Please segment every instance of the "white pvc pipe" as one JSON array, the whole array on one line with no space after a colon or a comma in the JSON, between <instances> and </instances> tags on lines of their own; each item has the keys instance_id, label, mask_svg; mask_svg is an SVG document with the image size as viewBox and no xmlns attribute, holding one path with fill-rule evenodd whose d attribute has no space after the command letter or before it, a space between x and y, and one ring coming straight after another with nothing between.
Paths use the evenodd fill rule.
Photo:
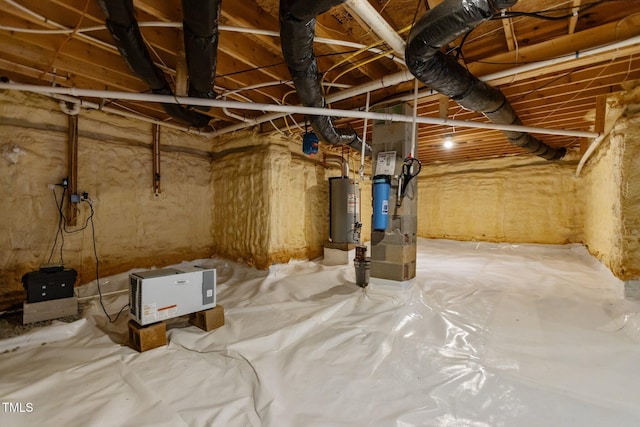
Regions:
<instances>
[{"instance_id":1,"label":"white pvc pipe","mask_svg":"<svg viewBox=\"0 0 640 427\"><path fill-rule=\"evenodd\" d=\"M481 81L490 82L503 78L531 71L538 70L550 66L604 53L638 44L640 44L640 36L634 36L634 37L608 45L576 52L574 53L547 60L540 61L493 73L478 77ZM410 101L414 99L414 95L410 94L387 100L383 103L375 104L378 105ZM417 98L423 98L436 94L433 90L428 89L420 92Z\"/></svg>"},{"instance_id":2,"label":"white pvc pipe","mask_svg":"<svg viewBox=\"0 0 640 427\"><path fill-rule=\"evenodd\" d=\"M582 169L591 156L600 145L606 138L609 135L610 131L601 135L594 140L589 146L585 152L580 160L575 173L576 178L579 178Z\"/></svg>"},{"instance_id":3,"label":"white pvc pipe","mask_svg":"<svg viewBox=\"0 0 640 427\"><path fill-rule=\"evenodd\" d=\"M310 107L256 103L198 98L113 91L109 91L30 85L11 83L0 83L0 89L15 90L49 94L66 94L74 96L80 96L148 102L225 108L231 108L244 110L269 111L287 114L301 114L321 116L332 116L400 122L414 122L414 117L405 115L348 110L331 109L319 107ZM517 125L509 125L435 118L429 117L415 117L417 123L500 130L579 137L598 137L599 133L594 132L539 128ZM215 132L208 132L206 136L214 136Z\"/></svg>"},{"instance_id":4,"label":"white pvc pipe","mask_svg":"<svg viewBox=\"0 0 640 427\"><path fill-rule=\"evenodd\" d=\"M416 122L417 116L417 111L418 97L417 99L418 91L418 79L415 79L414 86L414 93L413 112L413 116L414 120L413 121L411 141L411 147L410 156L411 158L415 157L416 136L418 132L418 127Z\"/></svg>"},{"instance_id":5,"label":"white pvc pipe","mask_svg":"<svg viewBox=\"0 0 640 427\"><path fill-rule=\"evenodd\" d=\"M342 100L361 95L368 92L396 85L410 80L414 78L409 71L403 71L391 75L385 76L380 79L353 88L340 91L326 97L326 102L329 103L337 102ZM243 123L238 123L212 132L212 136L219 136L249 127ZM255 118L258 123L263 123L267 121L275 120L283 117L287 114L276 113L272 113Z\"/></svg>"},{"instance_id":6,"label":"white pvc pipe","mask_svg":"<svg viewBox=\"0 0 640 427\"><path fill-rule=\"evenodd\" d=\"M329 154L323 153L323 161L325 164L325 168L327 162L331 162L337 164L339 164L341 168L341 172L343 177L349 177L349 167L348 162L343 157L336 155Z\"/></svg>"},{"instance_id":7,"label":"white pvc pipe","mask_svg":"<svg viewBox=\"0 0 640 427\"><path fill-rule=\"evenodd\" d=\"M479 77L483 81L487 82L516 74L539 69L552 65L611 51L638 44L640 44L640 36L636 36L626 40L614 43L613 44L583 51L578 51L572 54L533 63ZM383 77L382 79L341 91L327 97L327 103L336 102L377 90L406 82L415 77L408 71L402 71ZM248 126L245 124L241 123L223 128L215 132L217 136L243 129ZM259 123L280 118L284 115L278 114L270 114L256 118ZM413 98L413 94L402 97L394 98L395 102L409 101ZM418 97L428 96L436 93L432 90L423 93Z\"/></svg>"},{"instance_id":8,"label":"white pvc pipe","mask_svg":"<svg viewBox=\"0 0 640 427\"><path fill-rule=\"evenodd\" d=\"M363 132L361 152L361 163L359 173L362 180L364 176L365 155L366 149L366 139L367 133L368 119L366 118L364 119ZM370 96L370 92L367 92L366 100L365 111L369 112Z\"/></svg>"},{"instance_id":9,"label":"white pvc pipe","mask_svg":"<svg viewBox=\"0 0 640 427\"><path fill-rule=\"evenodd\" d=\"M79 104L75 102L71 103L73 108L69 108L66 101L60 100L59 103L59 107L61 111L68 115L78 115L80 111L81 108Z\"/></svg>"},{"instance_id":10,"label":"white pvc pipe","mask_svg":"<svg viewBox=\"0 0 640 427\"><path fill-rule=\"evenodd\" d=\"M12 0L5 0L5 2L22 11L43 22L43 23L51 25L59 29L64 30L68 30L68 28L63 25L49 19L31 10L26 7L19 4ZM111 50L117 51L116 47L110 44L104 42L100 40L80 33L76 31L78 37L89 41L92 43L96 44ZM74 31L70 30L72 32Z\"/></svg>"},{"instance_id":11,"label":"white pvc pipe","mask_svg":"<svg viewBox=\"0 0 640 427\"><path fill-rule=\"evenodd\" d=\"M367 0L347 0L345 5L351 9L370 27L372 31L388 44L401 58L404 58L405 48L405 44L403 39L398 34Z\"/></svg>"},{"instance_id":12,"label":"white pvc pipe","mask_svg":"<svg viewBox=\"0 0 640 427\"><path fill-rule=\"evenodd\" d=\"M128 118L146 122L189 133L207 137L209 133L163 121L155 119L113 108L104 106L74 97L62 94L48 94L54 99L77 104L83 108L99 110L108 113L117 115Z\"/></svg>"},{"instance_id":13,"label":"white pvc pipe","mask_svg":"<svg viewBox=\"0 0 640 427\"><path fill-rule=\"evenodd\" d=\"M0 30L23 33L48 35L67 34L71 34L74 30L48 20L44 17L22 6L18 7L29 14L45 22L50 23L59 29L36 29L7 26L0 26ZM349 41L332 39L320 37L315 37L314 42L319 43L361 49L365 48L369 51L376 54L387 53L381 49L367 46L363 44ZM239 27L223 25L219 25L218 29L221 31L233 32L256 35L262 35L272 37L280 37L279 32L245 27ZM181 22L146 21L148 22L138 22L138 27L183 28L183 23ZM106 30L106 26L102 25L87 27L76 29L75 33L79 34L97 31ZM388 53L386 57L404 65L404 60L400 57L394 54ZM108 46L113 50L117 49L114 47L105 43L104 46ZM4 0L15 6L16 4L10 0Z\"/></svg>"}]
</instances>

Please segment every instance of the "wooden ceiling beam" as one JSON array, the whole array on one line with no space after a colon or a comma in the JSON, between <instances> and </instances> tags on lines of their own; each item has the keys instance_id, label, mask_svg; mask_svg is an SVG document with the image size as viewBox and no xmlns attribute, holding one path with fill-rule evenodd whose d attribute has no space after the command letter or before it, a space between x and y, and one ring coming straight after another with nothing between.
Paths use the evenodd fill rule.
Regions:
<instances>
[{"instance_id":1,"label":"wooden ceiling beam","mask_svg":"<svg viewBox=\"0 0 640 427\"><path fill-rule=\"evenodd\" d=\"M37 44L37 42L29 43L24 39L20 43L16 43L16 38L0 33L0 45L4 46L3 55L11 55L16 58L20 58L21 63L33 64L34 68L42 69L42 73L56 69L59 76L67 74L83 76L96 82L90 87L103 89L108 86L114 89L131 91L133 87L143 91L147 89L142 81L127 73L123 73L110 69L105 68L100 65L68 55L66 51L61 52L48 70L53 56L53 51Z\"/></svg>"},{"instance_id":2,"label":"wooden ceiling beam","mask_svg":"<svg viewBox=\"0 0 640 427\"><path fill-rule=\"evenodd\" d=\"M339 7L333 9L328 12L317 17L316 24L316 36L331 39L339 39L356 42L367 45L377 42L379 40L377 36L371 32L368 26L360 26L357 19L343 7ZM386 59L381 59L378 61L361 65L353 70L371 79L375 80L385 75L389 74L390 69L398 71L398 67L393 62ZM350 49L334 45L324 45L323 49L329 53L339 54ZM349 61L353 65L364 60L360 55ZM362 34L355 35L353 27L355 26L361 30ZM387 60L390 64L390 68L385 67L380 63ZM337 55L332 62L333 63L345 56ZM363 52L365 56L375 54L368 52ZM323 70L329 67L324 65Z\"/></svg>"},{"instance_id":3,"label":"wooden ceiling beam","mask_svg":"<svg viewBox=\"0 0 640 427\"><path fill-rule=\"evenodd\" d=\"M74 27L65 26L52 18L47 17L47 21L46 22L23 11L11 7L4 9L0 17L10 15L20 18L25 21L36 25L35 28L52 29L61 29L60 24L66 29L70 30ZM106 41L92 35L81 33L76 33L72 39L79 39L91 45L110 52L117 52L116 47L112 45L111 40ZM41 36L43 39L52 36L48 35Z\"/></svg>"},{"instance_id":4,"label":"wooden ceiling beam","mask_svg":"<svg viewBox=\"0 0 640 427\"><path fill-rule=\"evenodd\" d=\"M576 33L555 38L535 45L520 47L516 59L516 52L508 52L487 58L483 58L482 63L476 62L468 64L469 71L478 76L482 76L512 68L515 63L528 63L541 61L601 46L640 35L640 27L620 21L581 31ZM577 60L567 63L551 65L541 70L534 71L535 75L552 73L560 70L577 67L584 62ZM597 62L598 58L586 57L586 63ZM607 55L602 54L602 58L609 58L616 53L614 52ZM624 50L637 52L640 48L636 47ZM625 54L618 51L617 56L622 56ZM507 82L512 79L501 79Z\"/></svg>"},{"instance_id":5,"label":"wooden ceiling beam","mask_svg":"<svg viewBox=\"0 0 640 427\"><path fill-rule=\"evenodd\" d=\"M508 50L510 52L516 50L517 42L513 25L511 18L503 18L501 19L504 32Z\"/></svg>"},{"instance_id":6,"label":"wooden ceiling beam","mask_svg":"<svg viewBox=\"0 0 640 427\"><path fill-rule=\"evenodd\" d=\"M578 14L581 4L581 0L572 0L572 15L569 19L568 28L568 34L574 34L576 27L578 19Z\"/></svg>"},{"instance_id":7,"label":"wooden ceiling beam","mask_svg":"<svg viewBox=\"0 0 640 427\"><path fill-rule=\"evenodd\" d=\"M584 70L567 73L547 82L546 84L535 81L528 81L528 84L517 86L519 87L505 87L501 89L514 107L526 102L535 98L548 98L569 93L576 93L573 88L591 84L598 86L618 84L627 79L634 79L640 73L640 58L626 63L622 62L613 64L609 63L605 65Z\"/></svg>"}]
</instances>

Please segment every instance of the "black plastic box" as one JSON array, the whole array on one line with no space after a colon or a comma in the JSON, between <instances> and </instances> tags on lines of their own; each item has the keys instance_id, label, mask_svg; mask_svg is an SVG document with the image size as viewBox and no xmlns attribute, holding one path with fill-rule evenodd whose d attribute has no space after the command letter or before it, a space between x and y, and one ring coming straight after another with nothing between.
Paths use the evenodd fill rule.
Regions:
<instances>
[{"instance_id":1,"label":"black plastic box","mask_svg":"<svg viewBox=\"0 0 640 427\"><path fill-rule=\"evenodd\" d=\"M22 282L27 294L27 303L33 303L63 298L72 297L74 292L74 286L77 276L77 271L74 269L64 269L59 271L35 271L27 273L22 276Z\"/></svg>"}]
</instances>

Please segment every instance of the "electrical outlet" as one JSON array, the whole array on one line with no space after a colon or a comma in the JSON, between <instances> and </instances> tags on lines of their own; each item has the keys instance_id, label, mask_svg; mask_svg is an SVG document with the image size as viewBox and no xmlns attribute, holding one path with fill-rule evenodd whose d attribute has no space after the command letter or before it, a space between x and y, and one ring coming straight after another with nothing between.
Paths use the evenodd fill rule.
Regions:
<instances>
[{"instance_id":1,"label":"electrical outlet","mask_svg":"<svg viewBox=\"0 0 640 427\"><path fill-rule=\"evenodd\" d=\"M80 196L77 194L72 194L71 193L70 198L71 203L79 203L80 201Z\"/></svg>"}]
</instances>

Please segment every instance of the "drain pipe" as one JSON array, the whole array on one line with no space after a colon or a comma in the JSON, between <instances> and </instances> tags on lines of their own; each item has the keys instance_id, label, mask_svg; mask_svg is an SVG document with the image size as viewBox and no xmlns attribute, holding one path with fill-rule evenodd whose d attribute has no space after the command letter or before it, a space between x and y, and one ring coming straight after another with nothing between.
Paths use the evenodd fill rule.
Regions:
<instances>
[{"instance_id":1,"label":"drain pipe","mask_svg":"<svg viewBox=\"0 0 640 427\"><path fill-rule=\"evenodd\" d=\"M367 0L346 0L345 5L358 15L371 29L371 30L389 45L398 56L404 59L405 49L405 44L403 40L398 34Z\"/></svg>"},{"instance_id":2,"label":"drain pipe","mask_svg":"<svg viewBox=\"0 0 640 427\"><path fill-rule=\"evenodd\" d=\"M394 86L414 79L414 76L408 71L401 71L364 84L329 95L326 99L326 103L332 103L340 101L388 87ZM211 132L212 136L215 137L250 127L244 123L239 123ZM264 115L254 118L259 124L278 119L288 115L279 113L273 113Z\"/></svg>"},{"instance_id":3,"label":"drain pipe","mask_svg":"<svg viewBox=\"0 0 640 427\"><path fill-rule=\"evenodd\" d=\"M320 0L312 3L302 0L280 0L280 35L282 51L301 103L306 107L325 108L326 104L324 97L317 64L313 49L313 43L315 32L316 17L336 5L343 3L346 0ZM362 141L353 129L338 129L333 125L331 117L325 116L311 115L309 120L316 134L325 142L332 145L347 145L359 151L362 147ZM366 151L370 153L370 148Z\"/></svg>"},{"instance_id":4,"label":"drain pipe","mask_svg":"<svg viewBox=\"0 0 640 427\"><path fill-rule=\"evenodd\" d=\"M306 107L287 105L278 105L248 102L229 101L147 94L117 91L108 91L61 87L54 87L0 82L0 89L24 91L45 94L65 94L77 97L81 96L147 102L184 104L245 110L278 112L284 115L299 114L353 118L413 123L429 124L509 131L526 132L589 138L594 138L600 135L598 132L554 129L533 127L516 124L504 124L425 117L420 116L416 117L399 114L370 112L366 111L352 110L329 109L322 107ZM215 138L215 132L201 132L200 134Z\"/></svg>"},{"instance_id":5,"label":"drain pipe","mask_svg":"<svg viewBox=\"0 0 640 427\"><path fill-rule=\"evenodd\" d=\"M342 177L347 177L348 179L349 173L349 167L348 163L345 159L340 156L336 155L332 155L324 153L323 156L323 165L326 169L328 163L332 163L340 165L341 169Z\"/></svg>"},{"instance_id":6,"label":"drain pipe","mask_svg":"<svg viewBox=\"0 0 640 427\"><path fill-rule=\"evenodd\" d=\"M415 25L410 34L405 55L405 60L409 69L413 75L431 88L450 97L465 109L483 113L492 122L500 124L521 124L520 120L502 92L486 84L473 75L452 56L444 54L440 49L457 38L470 31L493 16L496 11L514 5L518 0L445 0L425 14ZM567 150L563 148L555 149L525 132L504 131L504 133L512 144L548 160L556 160L562 158Z\"/></svg>"},{"instance_id":7,"label":"drain pipe","mask_svg":"<svg viewBox=\"0 0 640 427\"><path fill-rule=\"evenodd\" d=\"M169 122L151 118L110 107L88 101L71 96L62 94L54 94L43 92L39 92L59 101L67 103L72 103L78 106L78 108L83 108L97 110L127 118L145 122L192 134L207 137L209 136L209 132L201 131L196 129L178 125Z\"/></svg>"},{"instance_id":8,"label":"drain pipe","mask_svg":"<svg viewBox=\"0 0 640 427\"><path fill-rule=\"evenodd\" d=\"M147 49L134 16L133 0L98 0L106 16L106 24L121 55L134 74L148 84L154 94L173 96L173 93L163 73L153 62ZM209 120L206 116L195 113L182 106L171 103L163 103L162 106L169 115L188 125L201 128L207 126Z\"/></svg>"},{"instance_id":9,"label":"drain pipe","mask_svg":"<svg viewBox=\"0 0 640 427\"><path fill-rule=\"evenodd\" d=\"M603 46L591 49L587 49L552 59L540 61L483 76L481 80L486 81L490 81L517 74L544 68L553 65L572 61L577 59L596 55L625 48L633 45L640 44L640 36L636 36L626 40ZM388 87L394 86L414 79L414 76L408 71L400 71L377 80L357 86L338 92L333 93L326 98L327 103L332 103ZM212 132L212 136L218 136L244 129L250 125L239 123ZM255 119L258 123L262 123L278 119L285 115L277 113L275 114L266 114ZM393 98L393 102L400 102L411 101L414 97L413 93L404 97ZM419 98L434 94L433 90L419 93Z\"/></svg>"}]
</instances>

